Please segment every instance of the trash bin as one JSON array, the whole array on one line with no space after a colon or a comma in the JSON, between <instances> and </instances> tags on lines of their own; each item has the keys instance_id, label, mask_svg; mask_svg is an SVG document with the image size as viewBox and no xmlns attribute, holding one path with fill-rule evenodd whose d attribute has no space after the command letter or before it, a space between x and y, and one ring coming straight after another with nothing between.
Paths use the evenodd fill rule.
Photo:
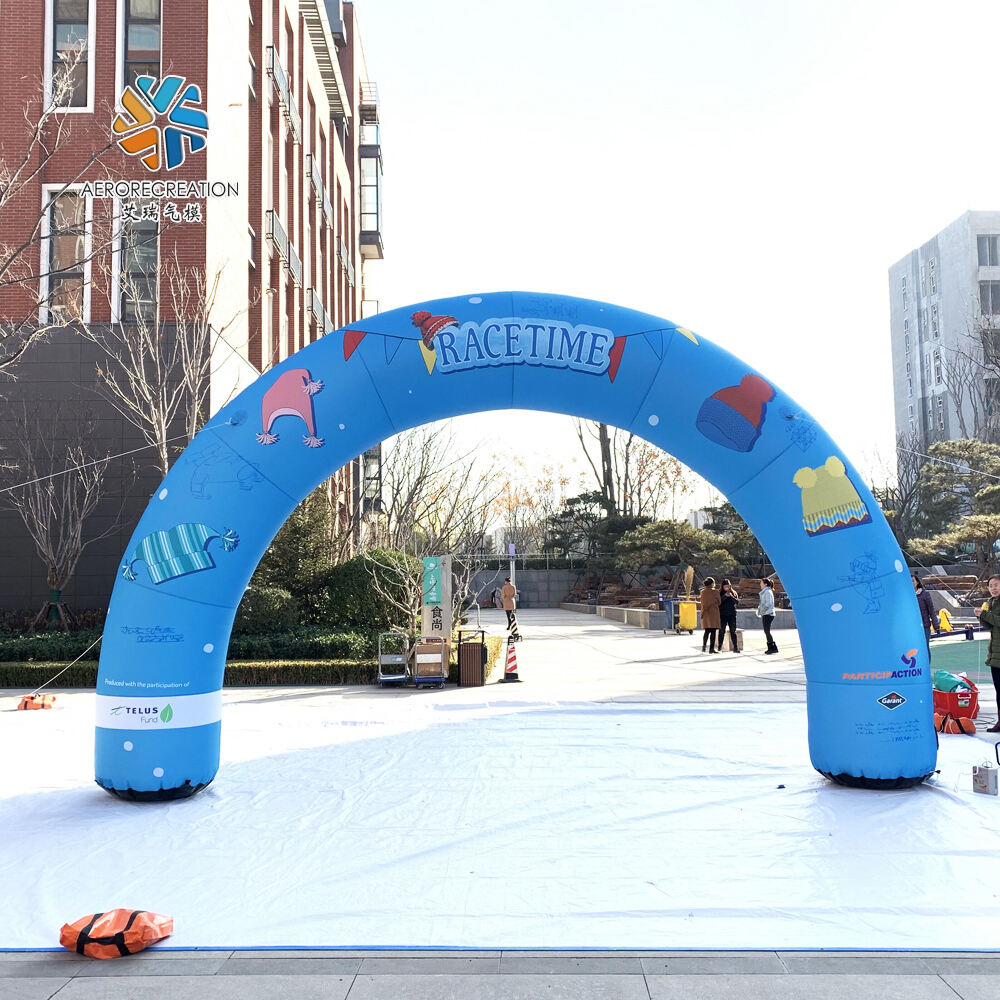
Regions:
<instances>
[{"instance_id":1,"label":"trash bin","mask_svg":"<svg viewBox=\"0 0 1000 1000\"><path fill-rule=\"evenodd\" d=\"M458 634L458 648L459 686L484 686L486 678L486 668L488 655L485 640L485 630L476 629L474 630L460 630Z\"/></svg>"},{"instance_id":2,"label":"trash bin","mask_svg":"<svg viewBox=\"0 0 1000 1000\"><path fill-rule=\"evenodd\" d=\"M677 602L677 621L676 632L687 631L692 634L698 628L698 604L693 601L684 600Z\"/></svg>"}]
</instances>

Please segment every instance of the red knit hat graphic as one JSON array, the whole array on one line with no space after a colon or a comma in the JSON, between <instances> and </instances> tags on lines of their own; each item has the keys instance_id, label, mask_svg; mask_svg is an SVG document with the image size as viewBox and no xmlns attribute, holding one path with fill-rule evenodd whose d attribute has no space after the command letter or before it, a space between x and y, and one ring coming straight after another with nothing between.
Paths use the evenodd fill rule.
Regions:
<instances>
[{"instance_id":1,"label":"red knit hat graphic","mask_svg":"<svg viewBox=\"0 0 1000 1000\"><path fill-rule=\"evenodd\" d=\"M262 420L263 432L256 435L256 441L267 446L278 441L278 435L271 431L276 419L287 415L299 417L306 425L309 434L303 435L303 443L312 449L323 446L324 439L317 437L316 432L312 396L323 389L323 381L313 380L307 369L291 369L281 374L264 394L262 401Z\"/></svg>"},{"instance_id":2,"label":"red knit hat graphic","mask_svg":"<svg viewBox=\"0 0 1000 1000\"><path fill-rule=\"evenodd\" d=\"M765 380L754 373L742 376L738 385L725 387L715 392L704 401L696 418L696 427L701 433L714 442L732 450L745 453L751 451L760 435L764 420L766 404L774 398L776 390Z\"/></svg>"},{"instance_id":3,"label":"red knit hat graphic","mask_svg":"<svg viewBox=\"0 0 1000 1000\"><path fill-rule=\"evenodd\" d=\"M713 394L715 398L720 400L742 415L749 423L757 427L761 424L764 404L772 399L775 393L773 387L760 376L752 374L747 374L741 378L738 386L726 387Z\"/></svg>"},{"instance_id":4,"label":"red knit hat graphic","mask_svg":"<svg viewBox=\"0 0 1000 1000\"><path fill-rule=\"evenodd\" d=\"M411 315L411 320L414 326L420 329L423 342L428 349L432 349L433 337L441 330L452 325L457 325L457 319L450 316L432 316L428 311L419 311Z\"/></svg>"}]
</instances>

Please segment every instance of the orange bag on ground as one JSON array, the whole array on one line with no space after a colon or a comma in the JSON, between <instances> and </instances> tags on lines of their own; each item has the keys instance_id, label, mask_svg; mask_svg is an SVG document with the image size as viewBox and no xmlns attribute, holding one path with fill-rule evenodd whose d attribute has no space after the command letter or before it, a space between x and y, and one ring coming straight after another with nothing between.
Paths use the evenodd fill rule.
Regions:
<instances>
[{"instance_id":1,"label":"orange bag on ground","mask_svg":"<svg viewBox=\"0 0 1000 1000\"><path fill-rule=\"evenodd\" d=\"M141 910L116 909L111 911L87 915L61 928L60 943L68 950L99 959L109 959L139 952L173 933L173 918Z\"/></svg>"},{"instance_id":2,"label":"orange bag on ground","mask_svg":"<svg viewBox=\"0 0 1000 1000\"><path fill-rule=\"evenodd\" d=\"M28 710L51 709L56 699L54 695L27 695L23 696L18 706L18 710Z\"/></svg>"},{"instance_id":3,"label":"orange bag on ground","mask_svg":"<svg viewBox=\"0 0 1000 1000\"><path fill-rule=\"evenodd\" d=\"M975 724L971 719L963 716L955 717L948 714L943 715L935 712L933 718L935 730L940 733L974 735L976 731Z\"/></svg>"}]
</instances>

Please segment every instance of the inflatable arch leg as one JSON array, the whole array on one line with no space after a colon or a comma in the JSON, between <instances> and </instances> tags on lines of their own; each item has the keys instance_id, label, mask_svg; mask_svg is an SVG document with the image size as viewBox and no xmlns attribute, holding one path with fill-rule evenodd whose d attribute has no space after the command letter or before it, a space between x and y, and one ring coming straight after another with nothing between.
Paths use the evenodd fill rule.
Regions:
<instances>
[{"instance_id":1,"label":"inflatable arch leg","mask_svg":"<svg viewBox=\"0 0 1000 1000\"><path fill-rule=\"evenodd\" d=\"M934 771L936 755L926 646L903 557L876 503L849 462L809 414L762 375L698 335L657 317L598 302L551 295L505 292L437 300L371 317L313 343L268 372L211 420L180 457L151 500L125 553L105 628L97 691L96 781L111 793L133 799L169 799L192 794L212 780L219 765L222 673L235 609L263 552L298 501L347 462L394 433L432 420L482 410L513 408L548 410L611 423L642 436L696 470L732 501L769 553L793 602L806 664L810 758L819 772L849 785L880 788L914 785Z\"/></svg>"}]
</instances>

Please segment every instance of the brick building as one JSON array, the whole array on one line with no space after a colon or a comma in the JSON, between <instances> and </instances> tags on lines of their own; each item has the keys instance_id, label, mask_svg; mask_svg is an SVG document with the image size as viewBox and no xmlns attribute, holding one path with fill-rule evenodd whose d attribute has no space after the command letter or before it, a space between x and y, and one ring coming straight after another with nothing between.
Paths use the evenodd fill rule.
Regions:
<instances>
[{"instance_id":1,"label":"brick building","mask_svg":"<svg viewBox=\"0 0 1000 1000\"><path fill-rule=\"evenodd\" d=\"M212 291L207 417L271 366L312 341L374 309L365 294L370 261L382 259L382 200L377 88L368 77L353 3L325 0L32 0L27 4L0 4L5 99L0 106L0 160L15 165L28 149L24 112L56 93L60 101L14 197L0 210L0 245L31 244L19 261L33 279L0 286L0 323L36 314L38 324L55 326L0 384L0 413L87 414L96 429L89 444L94 456L140 449L146 441L107 401L96 374L104 353L79 330L129 330L132 323L174 330L180 306L168 272L197 268ZM108 469L110 488L87 533L111 532L88 548L63 596L77 607L103 606L110 593L120 554L159 477L142 451ZM18 514L0 509L0 607L37 607L47 594L44 572ZM377 449L341 470L330 484L343 522L353 524L380 474ZM0 458L11 455L13 421L0 419ZM127 508L120 527L111 531L123 499Z\"/></svg>"}]
</instances>

